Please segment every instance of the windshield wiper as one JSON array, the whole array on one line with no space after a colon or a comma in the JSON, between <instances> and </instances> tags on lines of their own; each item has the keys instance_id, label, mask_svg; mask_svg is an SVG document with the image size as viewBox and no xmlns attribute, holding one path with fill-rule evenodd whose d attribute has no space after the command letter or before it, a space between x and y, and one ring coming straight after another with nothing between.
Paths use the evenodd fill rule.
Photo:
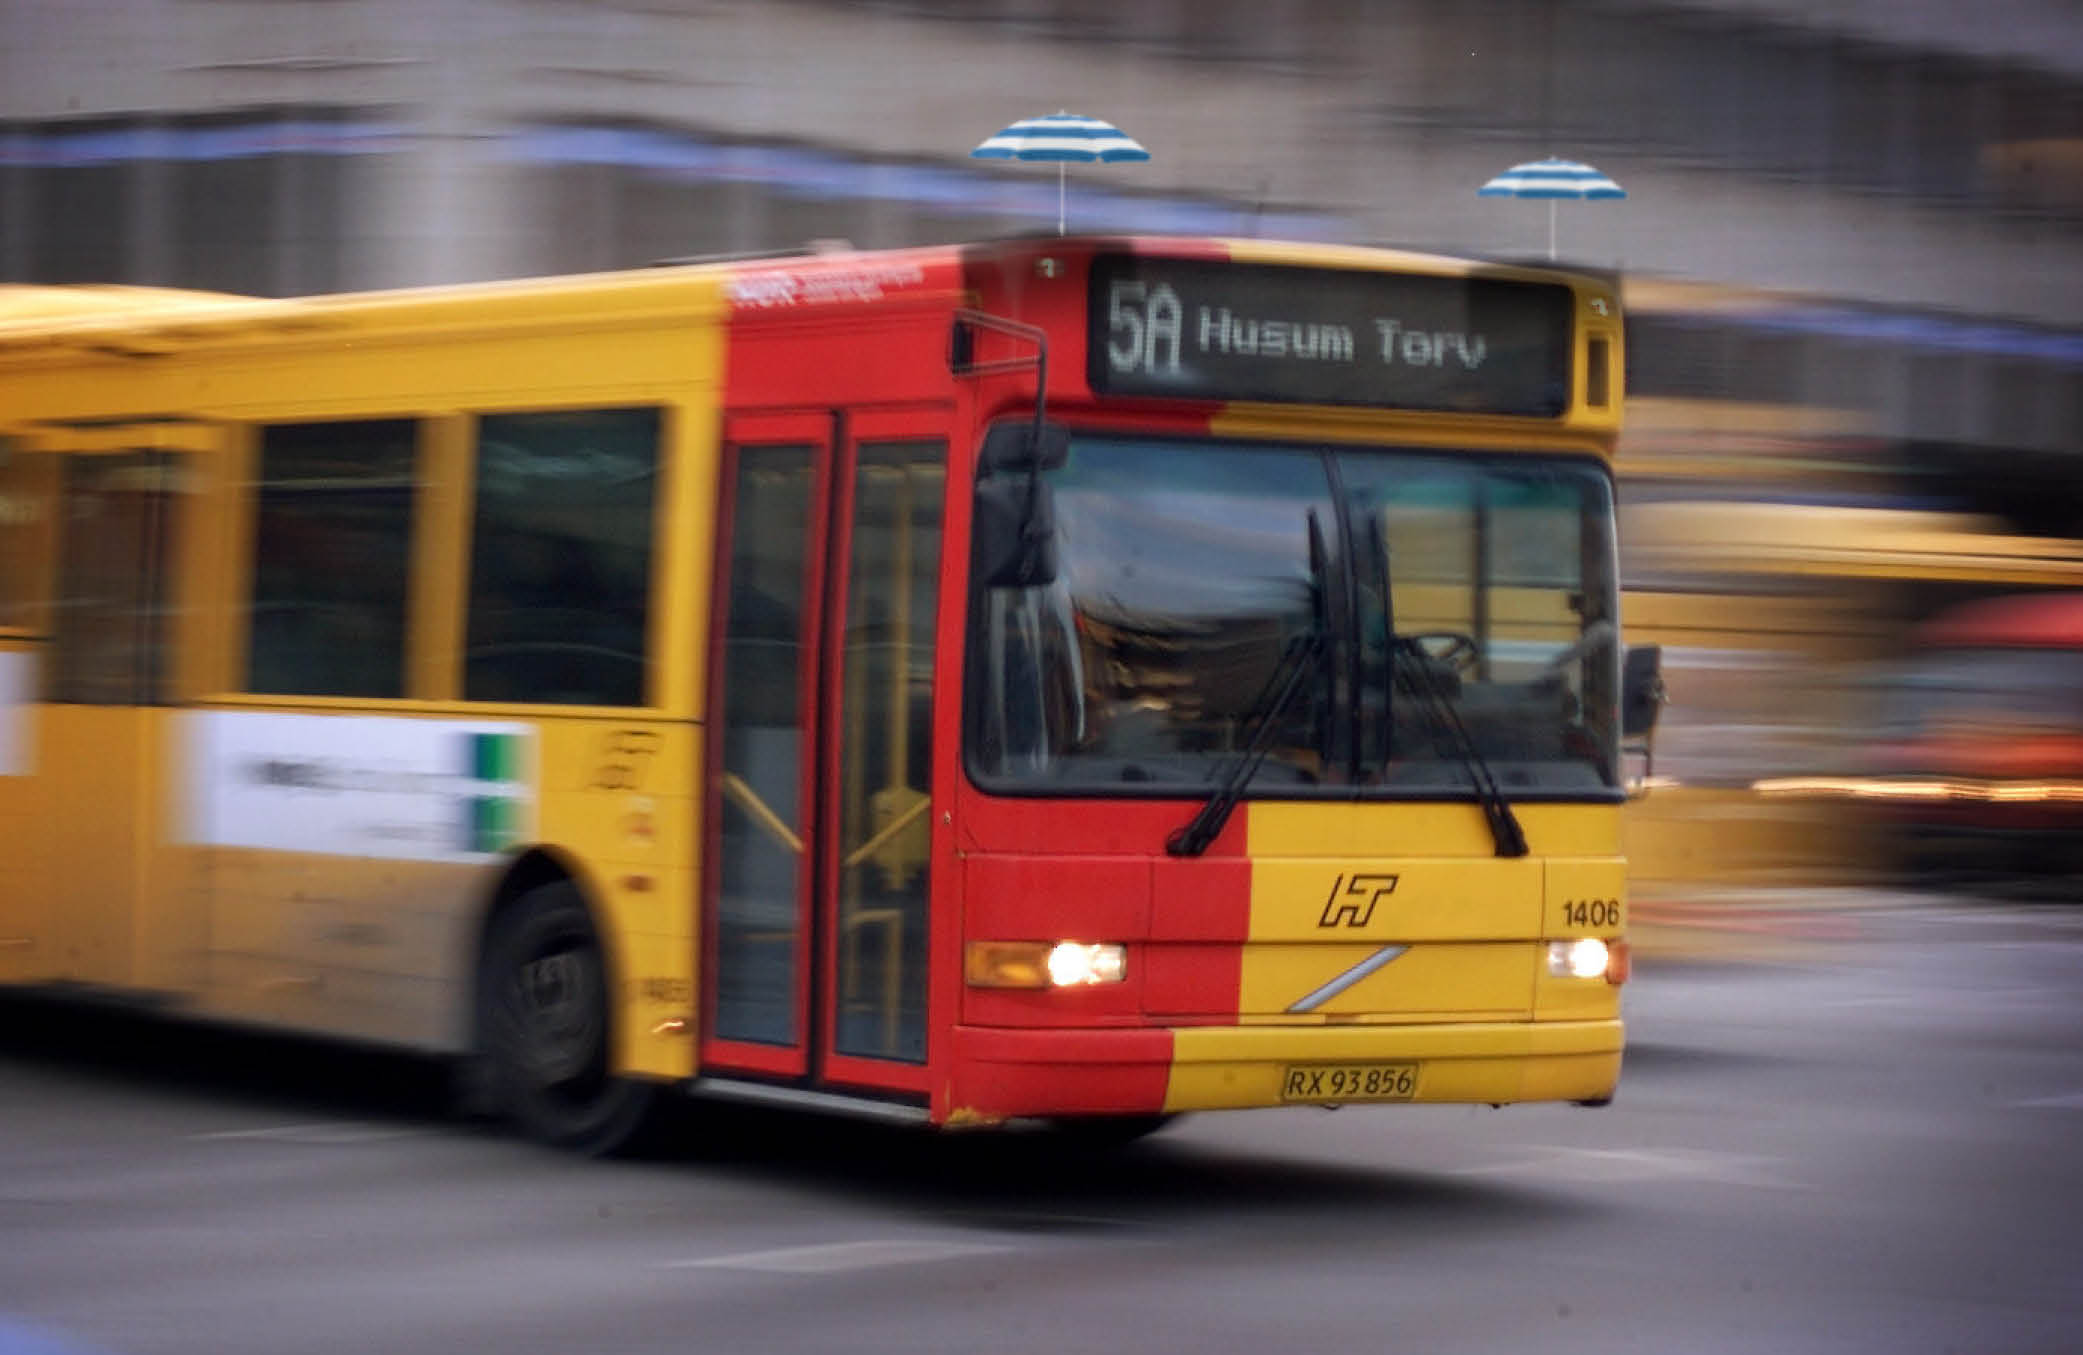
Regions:
<instances>
[{"instance_id":1,"label":"windshield wiper","mask_svg":"<svg viewBox=\"0 0 2083 1355\"><path fill-rule=\"evenodd\" d=\"M1523 830L1489 767L1433 671L1434 661L1415 640L1398 637L1391 642L1390 663L1395 678L1424 699L1429 717L1437 730L1441 731L1468 772L1492 834L1497 857L1522 857L1530 853ZM1399 651L1415 660L1407 666L1395 662Z\"/></svg>"},{"instance_id":2,"label":"windshield wiper","mask_svg":"<svg viewBox=\"0 0 2083 1355\"><path fill-rule=\"evenodd\" d=\"M1380 765L1385 769L1395 755L1393 675L1395 669L1396 645L1391 558L1380 516L1370 511L1367 517L1367 538L1376 584L1380 592L1379 622L1381 626L1385 677L1382 688ZM1362 743L1364 732L1364 689L1356 683L1353 697L1355 714L1354 746L1356 755L1354 782L1361 780L1362 768L1356 763L1366 755ZM1364 651L1367 642L1363 636L1359 648Z\"/></svg>"},{"instance_id":3,"label":"windshield wiper","mask_svg":"<svg viewBox=\"0 0 2083 1355\"><path fill-rule=\"evenodd\" d=\"M1289 639L1276 666L1246 719L1248 734L1243 752L1227 769L1218 788L1189 822L1169 835L1165 849L1172 856L1197 856L1203 854L1219 834L1263 760L1276 730L1307 679L1319 671L1328 646L1325 586L1327 555L1318 514L1312 509L1308 511L1310 589L1312 606L1310 630Z\"/></svg>"}]
</instances>

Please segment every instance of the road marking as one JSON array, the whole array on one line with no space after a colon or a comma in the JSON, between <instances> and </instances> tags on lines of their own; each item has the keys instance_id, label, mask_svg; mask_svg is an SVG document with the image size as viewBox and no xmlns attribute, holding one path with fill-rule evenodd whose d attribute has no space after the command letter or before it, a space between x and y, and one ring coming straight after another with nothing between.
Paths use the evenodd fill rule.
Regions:
<instances>
[{"instance_id":1,"label":"road marking","mask_svg":"<svg viewBox=\"0 0 2083 1355\"><path fill-rule=\"evenodd\" d=\"M803 1246L662 1263L665 1269L718 1268L790 1274L829 1274L896 1265L921 1263L1008 1251L1008 1246L920 1239L887 1239Z\"/></svg>"},{"instance_id":2,"label":"road marking","mask_svg":"<svg viewBox=\"0 0 2083 1355\"><path fill-rule=\"evenodd\" d=\"M1639 1182L1662 1180L1698 1180L1738 1186L1793 1190L1806 1188L1767 1170L1777 1159L1697 1150L1650 1150L1592 1149L1556 1146L1532 1146L1532 1156L1497 1163L1449 1170L1450 1175L1476 1176L1536 1174L1556 1183Z\"/></svg>"},{"instance_id":3,"label":"road marking","mask_svg":"<svg viewBox=\"0 0 2083 1355\"><path fill-rule=\"evenodd\" d=\"M320 1145L346 1145L383 1141L420 1136L428 1132L420 1129L349 1123L316 1123L243 1130L220 1131L190 1135L192 1141L258 1140Z\"/></svg>"}]
</instances>

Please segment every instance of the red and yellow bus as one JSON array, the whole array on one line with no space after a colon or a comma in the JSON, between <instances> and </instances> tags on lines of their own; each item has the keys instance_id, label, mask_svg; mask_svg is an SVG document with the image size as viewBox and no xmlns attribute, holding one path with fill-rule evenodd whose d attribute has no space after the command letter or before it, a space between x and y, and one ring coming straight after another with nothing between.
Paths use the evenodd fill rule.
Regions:
<instances>
[{"instance_id":1,"label":"red and yellow bus","mask_svg":"<svg viewBox=\"0 0 2083 1355\"><path fill-rule=\"evenodd\" d=\"M963 1126L1042 1118L1130 1135L1186 1110L1363 1102L1606 1101L1620 1072L1627 885L1619 851L1623 710L1610 462L1621 404L1621 319L1609 280L1383 251L1217 240L1058 238L684 265L613 274L282 301L118 290L0 294L0 980L458 1056L475 1090L540 1140L589 1150L615 1147L670 1088Z\"/></svg>"}]
</instances>

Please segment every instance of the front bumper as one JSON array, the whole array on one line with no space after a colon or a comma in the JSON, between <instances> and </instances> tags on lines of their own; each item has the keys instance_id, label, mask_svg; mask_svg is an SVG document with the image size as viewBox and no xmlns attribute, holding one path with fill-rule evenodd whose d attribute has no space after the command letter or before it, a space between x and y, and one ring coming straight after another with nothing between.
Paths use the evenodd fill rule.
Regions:
<instances>
[{"instance_id":1,"label":"front bumper","mask_svg":"<svg viewBox=\"0 0 2083 1355\"><path fill-rule=\"evenodd\" d=\"M949 1124L988 1123L1016 1117L1158 1113L1279 1106L1289 1068L1300 1065L1417 1064L1416 1085L1410 1103L1502 1103L1525 1101L1596 1101L1610 1098L1618 1081L1625 1035L1621 1020L1516 1023L1280 1025L1101 1030L1021 1030L959 1026L955 1031L948 1099L935 1115Z\"/></svg>"}]
</instances>

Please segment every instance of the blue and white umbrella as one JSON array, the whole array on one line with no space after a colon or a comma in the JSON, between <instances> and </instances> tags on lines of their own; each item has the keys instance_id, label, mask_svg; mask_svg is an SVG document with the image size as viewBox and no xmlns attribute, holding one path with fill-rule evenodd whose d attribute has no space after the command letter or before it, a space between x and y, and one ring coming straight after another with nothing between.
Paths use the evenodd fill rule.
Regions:
<instances>
[{"instance_id":1,"label":"blue and white umbrella","mask_svg":"<svg viewBox=\"0 0 2083 1355\"><path fill-rule=\"evenodd\" d=\"M1103 163L1150 160L1150 152L1119 129L1105 121L1064 112L1017 121L978 145L971 153L974 158L1056 162L1059 182L1058 234L1064 233L1064 166L1070 162Z\"/></svg>"},{"instance_id":2,"label":"blue and white umbrella","mask_svg":"<svg viewBox=\"0 0 2083 1355\"><path fill-rule=\"evenodd\" d=\"M1564 200L1622 199L1628 195L1618 183L1589 165L1556 157L1517 165L1488 181L1477 192L1483 196L1546 200L1548 204L1548 258L1556 257L1555 229L1555 203Z\"/></svg>"}]
</instances>

